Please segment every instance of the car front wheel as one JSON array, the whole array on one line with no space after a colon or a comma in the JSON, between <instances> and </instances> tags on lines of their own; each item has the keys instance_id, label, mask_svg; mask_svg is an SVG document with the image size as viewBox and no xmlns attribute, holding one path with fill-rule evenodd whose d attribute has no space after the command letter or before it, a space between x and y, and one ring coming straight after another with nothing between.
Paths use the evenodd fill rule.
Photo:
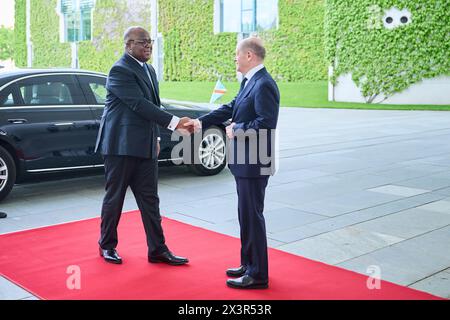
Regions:
<instances>
[{"instance_id":1,"label":"car front wheel","mask_svg":"<svg viewBox=\"0 0 450 320\"><path fill-rule=\"evenodd\" d=\"M190 167L195 174L202 175L215 175L222 171L226 164L226 153L225 134L223 130L218 127L211 127L203 133L202 139L199 144L194 146L194 163Z\"/></svg>"},{"instance_id":2,"label":"car front wheel","mask_svg":"<svg viewBox=\"0 0 450 320\"><path fill-rule=\"evenodd\" d=\"M6 149L0 146L0 201L6 197L10 192L15 182L16 178L16 169L15 164L13 159Z\"/></svg>"}]
</instances>

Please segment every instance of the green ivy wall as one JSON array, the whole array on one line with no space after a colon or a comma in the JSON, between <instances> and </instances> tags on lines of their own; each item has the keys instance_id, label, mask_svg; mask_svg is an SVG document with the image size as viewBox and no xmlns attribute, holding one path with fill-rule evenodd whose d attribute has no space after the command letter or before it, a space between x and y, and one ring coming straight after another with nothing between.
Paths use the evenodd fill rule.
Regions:
<instances>
[{"instance_id":1,"label":"green ivy wall","mask_svg":"<svg viewBox=\"0 0 450 320\"><path fill-rule=\"evenodd\" d=\"M21 0L15 0L15 17L14 40L14 58L16 66L27 66L27 59L26 36L26 16L25 1Z\"/></svg>"},{"instance_id":2,"label":"green ivy wall","mask_svg":"<svg viewBox=\"0 0 450 320\"><path fill-rule=\"evenodd\" d=\"M164 37L164 80L175 81L214 81L219 76L226 80L235 80L234 54L237 36L233 33L213 34L213 0L159 0L160 22L159 28ZM279 0L279 29L260 34L265 41L268 54L265 64L275 78L282 81L321 80L327 79L327 65L324 48L324 24L325 4L324 0ZM140 25L150 28L150 0L97 0L93 16L93 41L79 43L79 60L80 68L106 72L123 52L122 35L127 26ZM59 17L55 11L57 0L33 0L31 10L31 35L34 52L33 67L69 67L71 58L70 44L59 43ZM17 66L26 66L25 21L25 0L16 0L15 59Z\"/></svg>"},{"instance_id":3,"label":"green ivy wall","mask_svg":"<svg viewBox=\"0 0 450 320\"><path fill-rule=\"evenodd\" d=\"M351 73L354 82L361 87L363 95L368 103L373 101L375 97L380 96L388 97L407 88L425 78L431 78L442 75L450 75L450 16L448 12L450 5L450 0L360 0L349 3L341 0L326 0L325 24L326 42L326 60L335 68L331 79L335 83L340 75ZM388 29L383 26L383 13L393 7L400 9L408 9L411 13L411 23L392 29Z\"/></svg>"}]
</instances>

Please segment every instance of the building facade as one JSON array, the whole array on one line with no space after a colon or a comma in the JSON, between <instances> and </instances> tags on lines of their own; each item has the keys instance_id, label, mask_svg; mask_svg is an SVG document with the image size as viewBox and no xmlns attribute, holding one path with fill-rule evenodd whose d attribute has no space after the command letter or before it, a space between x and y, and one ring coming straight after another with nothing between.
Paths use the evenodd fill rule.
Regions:
<instances>
[{"instance_id":1,"label":"building facade","mask_svg":"<svg viewBox=\"0 0 450 320\"><path fill-rule=\"evenodd\" d=\"M325 0L159 0L153 2L157 3L158 35L156 44L160 50L159 58L162 66L162 79L168 81L213 81L220 77L225 80L232 80L236 78L234 62L235 47L238 40L251 34L257 34L264 40L267 50L266 66L278 81L327 80L327 66L324 49L324 24ZM75 41L79 67L85 69L106 72L123 52L123 32L128 26L139 25L151 30L152 0L17 0L15 9L16 47L15 60L17 66L26 66L31 55L31 67L71 67ZM27 55L27 44L31 49ZM27 8L29 23L27 29Z\"/></svg>"}]
</instances>

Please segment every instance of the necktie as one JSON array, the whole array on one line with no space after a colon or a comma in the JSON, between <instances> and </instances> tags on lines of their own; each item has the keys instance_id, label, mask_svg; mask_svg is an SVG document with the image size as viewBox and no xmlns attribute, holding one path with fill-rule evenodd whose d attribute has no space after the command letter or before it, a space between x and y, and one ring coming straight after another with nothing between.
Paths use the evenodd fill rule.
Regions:
<instances>
[{"instance_id":1,"label":"necktie","mask_svg":"<svg viewBox=\"0 0 450 320\"><path fill-rule=\"evenodd\" d=\"M158 99L154 85L150 74L148 68L144 62L143 67L149 79L151 86L152 91L154 95L155 99Z\"/></svg>"},{"instance_id":2,"label":"necktie","mask_svg":"<svg viewBox=\"0 0 450 320\"><path fill-rule=\"evenodd\" d=\"M244 78L241 83L239 93L240 94L243 90L245 86L245 82L246 83L248 79L244 77Z\"/></svg>"}]
</instances>

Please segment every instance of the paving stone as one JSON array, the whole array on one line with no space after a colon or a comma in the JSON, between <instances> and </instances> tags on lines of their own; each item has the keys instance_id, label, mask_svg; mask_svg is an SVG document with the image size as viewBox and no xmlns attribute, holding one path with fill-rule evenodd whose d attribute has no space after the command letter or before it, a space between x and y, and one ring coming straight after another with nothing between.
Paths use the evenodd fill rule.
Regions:
<instances>
[{"instance_id":1,"label":"paving stone","mask_svg":"<svg viewBox=\"0 0 450 320\"><path fill-rule=\"evenodd\" d=\"M450 214L435 212L415 208L388 215L372 220L355 225L354 226L360 229L375 232L380 232L407 239L423 234L450 224Z\"/></svg>"},{"instance_id":2,"label":"paving stone","mask_svg":"<svg viewBox=\"0 0 450 320\"><path fill-rule=\"evenodd\" d=\"M11 282L5 278L1 276L0 277L0 300L16 300L26 298L32 296L30 295L32 294Z\"/></svg>"},{"instance_id":3,"label":"paving stone","mask_svg":"<svg viewBox=\"0 0 450 320\"><path fill-rule=\"evenodd\" d=\"M437 201L423 205L418 208L425 210L426 210L443 213L448 214L450 215L450 199L447 201L443 200L439 201Z\"/></svg>"},{"instance_id":4,"label":"paving stone","mask_svg":"<svg viewBox=\"0 0 450 320\"><path fill-rule=\"evenodd\" d=\"M341 229L323 234L317 236L280 246L279 249L306 257L315 260L330 264L336 264L373 251L380 248L385 247L403 240L404 239L384 234L373 232L369 232L352 227Z\"/></svg>"},{"instance_id":5,"label":"paving stone","mask_svg":"<svg viewBox=\"0 0 450 320\"><path fill-rule=\"evenodd\" d=\"M386 185L380 187L368 189L367 191L377 192L387 194L395 195L405 197L409 197L425 193L430 192L430 190L418 189L405 187L401 186L391 185Z\"/></svg>"},{"instance_id":6,"label":"paving stone","mask_svg":"<svg viewBox=\"0 0 450 320\"><path fill-rule=\"evenodd\" d=\"M450 229L450 225L406 241L401 242L393 245L341 263L338 266L364 274L369 266L373 265L378 266L381 270L381 278L398 284L408 286L445 269L450 265L450 255L447 254L450 252L450 243L449 239Z\"/></svg>"},{"instance_id":7,"label":"paving stone","mask_svg":"<svg viewBox=\"0 0 450 320\"><path fill-rule=\"evenodd\" d=\"M282 208L268 211L267 210L264 214L266 224L266 228L267 232L271 233L275 233L280 231L307 224L317 221L325 219L326 217L297 210L287 207Z\"/></svg>"},{"instance_id":8,"label":"paving stone","mask_svg":"<svg viewBox=\"0 0 450 320\"><path fill-rule=\"evenodd\" d=\"M428 292L434 295L442 297L450 300L450 268L447 269L424 279L413 284L410 287L417 290Z\"/></svg>"}]
</instances>

